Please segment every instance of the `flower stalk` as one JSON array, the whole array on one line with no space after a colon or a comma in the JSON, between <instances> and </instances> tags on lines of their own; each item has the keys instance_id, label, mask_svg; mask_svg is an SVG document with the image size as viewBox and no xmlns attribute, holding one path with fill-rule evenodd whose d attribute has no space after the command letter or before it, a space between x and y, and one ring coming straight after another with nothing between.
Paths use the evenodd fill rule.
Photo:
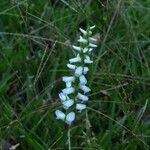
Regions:
<instances>
[{"instance_id":1,"label":"flower stalk","mask_svg":"<svg viewBox=\"0 0 150 150\"><path fill-rule=\"evenodd\" d=\"M72 71L72 75L70 76L66 76L62 77L62 81L65 82L66 86L59 94L60 101L62 104L65 111L55 110L56 118L62 120L68 124L69 125L71 125L75 119L75 112L79 112L79 113L86 109L86 103L89 99L90 98L86 95L92 90L87 86L87 82L86 75L89 70L88 65L94 62L90 59L90 55L93 50L93 49L97 47L98 46L93 43L97 40L93 38L92 37L92 31L95 27L96 26L92 26L85 30L81 28L79 29L82 35L80 37L78 41L79 42L79 46L77 46L73 45L72 47L76 52L76 56L70 59L69 60L69 64L68 62L67 67Z\"/></svg>"}]
</instances>

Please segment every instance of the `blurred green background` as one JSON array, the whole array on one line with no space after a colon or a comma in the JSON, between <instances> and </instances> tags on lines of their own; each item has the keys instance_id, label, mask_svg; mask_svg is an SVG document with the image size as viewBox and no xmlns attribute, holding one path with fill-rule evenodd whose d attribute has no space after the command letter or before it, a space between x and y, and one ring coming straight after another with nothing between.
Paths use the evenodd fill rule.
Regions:
<instances>
[{"instance_id":1,"label":"blurred green background","mask_svg":"<svg viewBox=\"0 0 150 150\"><path fill-rule=\"evenodd\" d=\"M72 149L83 150L146 150L150 148L150 107L149 103L150 97L150 0L0 0L0 149L8 150L12 146L16 147L16 150L42 150L61 149L68 150L67 135L68 126L60 121L56 121L54 111L60 107L58 99L58 93L64 85L61 81L61 76L70 74L66 66L69 58L73 56L72 44L76 44L80 34L79 27L85 28L89 25L96 25L94 32L94 36L98 41L98 47L93 53L92 57L94 62L88 75L89 85L92 90L88 104L87 114L85 112L78 116L71 128L71 145Z\"/></svg>"}]
</instances>

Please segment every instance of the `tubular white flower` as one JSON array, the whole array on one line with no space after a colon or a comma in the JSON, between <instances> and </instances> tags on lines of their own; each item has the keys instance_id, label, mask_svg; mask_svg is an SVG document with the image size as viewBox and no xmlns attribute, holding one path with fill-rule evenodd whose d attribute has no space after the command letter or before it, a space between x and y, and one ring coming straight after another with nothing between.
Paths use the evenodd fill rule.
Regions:
<instances>
[{"instance_id":1,"label":"tubular white flower","mask_svg":"<svg viewBox=\"0 0 150 150\"><path fill-rule=\"evenodd\" d=\"M97 46L97 45L90 43L89 42L89 47L96 48Z\"/></svg>"},{"instance_id":2,"label":"tubular white flower","mask_svg":"<svg viewBox=\"0 0 150 150\"><path fill-rule=\"evenodd\" d=\"M77 77L81 76L83 71L83 67L81 66L80 66L76 68L75 73L76 78Z\"/></svg>"},{"instance_id":3,"label":"tubular white flower","mask_svg":"<svg viewBox=\"0 0 150 150\"><path fill-rule=\"evenodd\" d=\"M66 88L61 91L66 95L68 95L74 93L75 89L72 87L67 88L69 87Z\"/></svg>"},{"instance_id":4,"label":"tubular white flower","mask_svg":"<svg viewBox=\"0 0 150 150\"><path fill-rule=\"evenodd\" d=\"M84 91L84 95L85 94L91 91L92 90L88 87L84 85L79 85L79 88Z\"/></svg>"},{"instance_id":5,"label":"tubular white flower","mask_svg":"<svg viewBox=\"0 0 150 150\"><path fill-rule=\"evenodd\" d=\"M79 54L74 58L69 59L69 62L72 63L81 62L81 58L80 58Z\"/></svg>"},{"instance_id":6,"label":"tubular white flower","mask_svg":"<svg viewBox=\"0 0 150 150\"><path fill-rule=\"evenodd\" d=\"M87 48L87 47L83 49L83 53L84 53L88 52L89 48Z\"/></svg>"},{"instance_id":7,"label":"tubular white flower","mask_svg":"<svg viewBox=\"0 0 150 150\"><path fill-rule=\"evenodd\" d=\"M93 51L93 48L89 48L89 52Z\"/></svg>"},{"instance_id":8,"label":"tubular white flower","mask_svg":"<svg viewBox=\"0 0 150 150\"><path fill-rule=\"evenodd\" d=\"M75 78L74 76L66 76L62 77L62 80L65 82L72 82L76 79Z\"/></svg>"},{"instance_id":9,"label":"tubular white flower","mask_svg":"<svg viewBox=\"0 0 150 150\"><path fill-rule=\"evenodd\" d=\"M65 119L65 115L62 111L58 110L55 111L56 119L60 119L64 121Z\"/></svg>"},{"instance_id":10,"label":"tubular white flower","mask_svg":"<svg viewBox=\"0 0 150 150\"><path fill-rule=\"evenodd\" d=\"M88 43L88 40L83 38L81 35L80 38L78 41L78 42L83 43Z\"/></svg>"},{"instance_id":11,"label":"tubular white flower","mask_svg":"<svg viewBox=\"0 0 150 150\"><path fill-rule=\"evenodd\" d=\"M72 82L66 82L66 87L69 88L72 86Z\"/></svg>"},{"instance_id":12,"label":"tubular white flower","mask_svg":"<svg viewBox=\"0 0 150 150\"><path fill-rule=\"evenodd\" d=\"M95 28L95 25L94 25L90 27L90 31L91 30Z\"/></svg>"},{"instance_id":13,"label":"tubular white flower","mask_svg":"<svg viewBox=\"0 0 150 150\"><path fill-rule=\"evenodd\" d=\"M90 64L94 62L92 61L91 61L89 56L87 55L86 54L84 61L84 63Z\"/></svg>"},{"instance_id":14,"label":"tubular white flower","mask_svg":"<svg viewBox=\"0 0 150 150\"><path fill-rule=\"evenodd\" d=\"M72 123L75 119L75 113L74 112L70 112L68 115L67 113L66 120L65 122L69 125L73 124Z\"/></svg>"},{"instance_id":15,"label":"tubular white flower","mask_svg":"<svg viewBox=\"0 0 150 150\"><path fill-rule=\"evenodd\" d=\"M85 109L86 109L86 105L84 104L76 104L76 110L80 112Z\"/></svg>"},{"instance_id":16,"label":"tubular white flower","mask_svg":"<svg viewBox=\"0 0 150 150\"><path fill-rule=\"evenodd\" d=\"M93 43L91 42L97 42L97 39L90 37L89 40L89 42Z\"/></svg>"},{"instance_id":17,"label":"tubular white flower","mask_svg":"<svg viewBox=\"0 0 150 150\"><path fill-rule=\"evenodd\" d=\"M60 94L59 92L59 98L62 100L60 101L64 101L68 98L67 97L62 91Z\"/></svg>"},{"instance_id":18,"label":"tubular white flower","mask_svg":"<svg viewBox=\"0 0 150 150\"><path fill-rule=\"evenodd\" d=\"M88 31L83 30L85 29L80 28L79 29L81 32L82 33L85 35L89 34L86 32Z\"/></svg>"},{"instance_id":19,"label":"tubular white flower","mask_svg":"<svg viewBox=\"0 0 150 150\"><path fill-rule=\"evenodd\" d=\"M82 75L79 77L80 83L80 85L84 85L87 84L87 80L84 75Z\"/></svg>"},{"instance_id":20,"label":"tubular white flower","mask_svg":"<svg viewBox=\"0 0 150 150\"><path fill-rule=\"evenodd\" d=\"M90 70L89 69L88 67L84 67L83 72L83 74L88 74L86 73Z\"/></svg>"},{"instance_id":21,"label":"tubular white flower","mask_svg":"<svg viewBox=\"0 0 150 150\"><path fill-rule=\"evenodd\" d=\"M88 101L89 98L87 96L80 93L78 93L77 96L77 98L83 101L84 103L84 101Z\"/></svg>"},{"instance_id":22,"label":"tubular white flower","mask_svg":"<svg viewBox=\"0 0 150 150\"><path fill-rule=\"evenodd\" d=\"M73 49L80 52L82 48L78 46L73 45L73 47L72 45Z\"/></svg>"},{"instance_id":23,"label":"tubular white flower","mask_svg":"<svg viewBox=\"0 0 150 150\"><path fill-rule=\"evenodd\" d=\"M74 100L70 99L68 100L63 102L63 106L65 110L66 108L66 110L71 107L74 103Z\"/></svg>"},{"instance_id":24,"label":"tubular white flower","mask_svg":"<svg viewBox=\"0 0 150 150\"><path fill-rule=\"evenodd\" d=\"M76 66L71 64L67 64L67 67L70 69L75 70Z\"/></svg>"}]
</instances>

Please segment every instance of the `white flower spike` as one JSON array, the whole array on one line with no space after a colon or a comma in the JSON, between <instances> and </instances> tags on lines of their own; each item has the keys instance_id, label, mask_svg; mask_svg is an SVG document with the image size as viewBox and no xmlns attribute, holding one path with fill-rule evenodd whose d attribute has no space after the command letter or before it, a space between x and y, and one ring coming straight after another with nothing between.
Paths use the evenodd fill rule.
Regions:
<instances>
[{"instance_id":1,"label":"white flower spike","mask_svg":"<svg viewBox=\"0 0 150 150\"><path fill-rule=\"evenodd\" d=\"M62 104L64 111L65 112L58 110L55 111L56 117L56 119L59 119L63 121L69 125L72 125L75 119L75 110L79 112L82 112L85 108L86 110L86 104L85 104L89 99L89 97L85 94L87 93L91 91L91 90L87 85L87 80L85 75L86 75L89 70L89 69L88 65L92 63L94 63L93 62L90 57L91 52L98 46L95 43L98 41L92 37L92 31L95 27L96 26L92 26L85 30L81 28L79 29L81 33L80 37L78 41L80 46L78 46L72 45L72 47L75 51L75 57L70 59L67 65L67 66L70 70L72 73L72 75L62 77L62 81L65 82L66 86L59 94L60 101Z\"/></svg>"}]
</instances>

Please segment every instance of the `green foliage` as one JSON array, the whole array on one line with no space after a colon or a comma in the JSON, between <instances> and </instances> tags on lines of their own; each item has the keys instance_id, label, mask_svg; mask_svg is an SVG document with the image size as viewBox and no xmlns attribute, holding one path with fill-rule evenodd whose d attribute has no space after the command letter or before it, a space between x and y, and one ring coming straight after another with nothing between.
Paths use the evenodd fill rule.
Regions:
<instances>
[{"instance_id":1,"label":"green foliage","mask_svg":"<svg viewBox=\"0 0 150 150\"><path fill-rule=\"evenodd\" d=\"M61 80L62 76L68 74L68 70L66 64L73 53L70 45L75 44L79 35L79 27L85 28L89 25L96 25L95 36L98 40L99 47L94 51L93 56L94 63L88 77L92 91L89 96L90 98L87 111L77 116L77 120L71 127L71 143L72 149L113 150L136 150L141 149L148 150L150 147L150 120L149 111L150 107L149 103L150 95L150 30L149 26L150 14L149 8L150 4L149 0L138 0L140 1L130 0L107 1L101 0L49 0L36 0L32 1L28 0L12 0L10 1L1 1L0 6L0 96L0 148L7 144L15 145L19 144L17 149L25 150L30 149L37 150L64 149L68 149L67 135L68 127L62 122L55 119L54 111L60 106L58 99L58 92L64 86Z\"/></svg>"}]
</instances>

